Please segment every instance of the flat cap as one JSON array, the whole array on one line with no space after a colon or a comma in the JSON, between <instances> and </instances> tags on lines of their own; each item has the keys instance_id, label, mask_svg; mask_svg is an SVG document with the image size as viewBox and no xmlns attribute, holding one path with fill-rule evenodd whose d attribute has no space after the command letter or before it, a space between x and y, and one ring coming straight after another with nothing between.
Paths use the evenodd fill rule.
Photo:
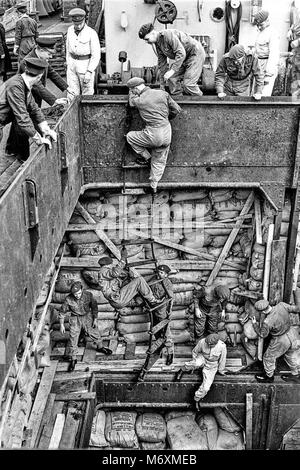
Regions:
<instances>
[{"instance_id":1,"label":"flat cap","mask_svg":"<svg viewBox=\"0 0 300 470\"><path fill-rule=\"evenodd\" d=\"M3 16L5 13L5 9L1 7L0 10L0 16Z\"/></svg>"},{"instance_id":2,"label":"flat cap","mask_svg":"<svg viewBox=\"0 0 300 470\"><path fill-rule=\"evenodd\" d=\"M27 4L25 3L21 3L23 2L16 4L15 7L18 11L19 10L27 9Z\"/></svg>"},{"instance_id":3,"label":"flat cap","mask_svg":"<svg viewBox=\"0 0 300 470\"><path fill-rule=\"evenodd\" d=\"M221 285L217 285L214 290L215 290L215 294L219 297L218 298L224 299L228 299L230 296L230 291L228 287L226 286Z\"/></svg>"},{"instance_id":4,"label":"flat cap","mask_svg":"<svg viewBox=\"0 0 300 470\"><path fill-rule=\"evenodd\" d=\"M171 272L171 268L169 266L165 265L159 265L158 267L158 271L162 271L166 273L167 274L169 274Z\"/></svg>"},{"instance_id":5,"label":"flat cap","mask_svg":"<svg viewBox=\"0 0 300 470\"><path fill-rule=\"evenodd\" d=\"M139 77L133 77L127 81L127 84L128 88L133 88L137 86L145 83L144 79L143 79Z\"/></svg>"},{"instance_id":6,"label":"flat cap","mask_svg":"<svg viewBox=\"0 0 300 470\"><path fill-rule=\"evenodd\" d=\"M74 8L69 11L69 16L71 16L73 21L75 20L80 21L86 16L86 12L83 9L79 8Z\"/></svg>"},{"instance_id":7,"label":"flat cap","mask_svg":"<svg viewBox=\"0 0 300 470\"><path fill-rule=\"evenodd\" d=\"M258 24L262 23L267 20L269 16L269 12L265 10L260 10L254 17L254 24Z\"/></svg>"},{"instance_id":8,"label":"flat cap","mask_svg":"<svg viewBox=\"0 0 300 470\"><path fill-rule=\"evenodd\" d=\"M138 31L139 38L144 39L145 36L151 32L154 28L154 27L152 23L148 23L141 26L139 32Z\"/></svg>"},{"instance_id":9,"label":"flat cap","mask_svg":"<svg viewBox=\"0 0 300 470\"><path fill-rule=\"evenodd\" d=\"M101 266L108 265L112 264L113 262L112 258L108 256L104 257L103 257L98 260L98 264Z\"/></svg>"},{"instance_id":10,"label":"flat cap","mask_svg":"<svg viewBox=\"0 0 300 470\"><path fill-rule=\"evenodd\" d=\"M56 39L52 37L48 36L49 37L39 37L36 39L36 43L41 47L49 48L52 49L54 48L56 43Z\"/></svg>"},{"instance_id":11,"label":"flat cap","mask_svg":"<svg viewBox=\"0 0 300 470\"><path fill-rule=\"evenodd\" d=\"M268 300L263 299L258 301L257 301L254 306L257 311L262 311L266 310L269 306L269 304Z\"/></svg>"},{"instance_id":12,"label":"flat cap","mask_svg":"<svg viewBox=\"0 0 300 470\"><path fill-rule=\"evenodd\" d=\"M41 74L48 65L48 63L44 60L38 58L30 57L26 58L25 56L24 60L26 65L26 71L32 74L33 75L37 75Z\"/></svg>"},{"instance_id":13,"label":"flat cap","mask_svg":"<svg viewBox=\"0 0 300 470\"><path fill-rule=\"evenodd\" d=\"M212 346L216 345L220 338L219 338L218 334L214 333L209 335L205 338L206 343L210 346Z\"/></svg>"},{"instance_id":14,"label":"flat cap","mask_svg":"<svg viewBox=\"0 0 300 470\"><path fill-rule=\"evenodd\" d=\"M235 44L229 51L229 58L234 59L238 59L244 56L245 54L245 50L244 46L240 44Z\"/></svg>"},{"instance_id":15,"label":"flat cap","mask_svg":"<svg viewBox=\"0 0 300 470\"><path fill-rule=\"evenodd\" d=\"M83 287L80 281L76 281L72 283L71 288L71 292L74 293L80 291Z\"/></svg>"}]
</instances>

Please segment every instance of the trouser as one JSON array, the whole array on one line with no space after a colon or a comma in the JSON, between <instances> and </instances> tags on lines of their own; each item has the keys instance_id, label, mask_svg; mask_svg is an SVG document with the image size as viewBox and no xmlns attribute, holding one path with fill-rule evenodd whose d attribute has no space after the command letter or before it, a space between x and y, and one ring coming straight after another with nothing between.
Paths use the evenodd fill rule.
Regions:
<instances>
[{"instance_id":1,"label":"trouser","mask_svg":"<svg viewBox=\"0 0 300 470\"><path fill-rule=\"evenodd\" d=\"M166 349L167 354L174 354L174 344L171 333L169 324L165 330L164 337L164 345ZM166 309L165 305L160 309L158 309L153 312L154 318L153 317L153 322L154 326L161 322L163 320L167 318ZM156 339L159 339L162 335L162 331L163 333L164 329L162 329L155 335ZM156 342L155 340L154 344L154 346Z\"/></svg>"},{"instance_id":2,"label":"trouser","mask_svg":"<svg viewBox=\"0 0 300 470\"><path fill-rule=\"evenodd\" d=\"M22 38L18 51L18 60L19 62L35 47L36 43L34 37L24 37L26 38Z\"/></svg>"},{"instance_id":3,"label":"trouser","mask_svg":"<svg viewBox=\"0 0 300 470\"><path fill-rule=\"evenodd\" d=\"M200 400L207 394L210 389L217 371L218 369L218 361L211 362L207 361L201 354L196 358L189 362L186 362L184 366L184 370L189 371L194 370L198 368L202 368L203 381L198 389L195 393L195 398Z\"/></svg>"},{"instance_id":4,"label":"trouser","mask_svg":"<svg viewBox=\"0 0 300 470\"><path fill-rule=\"evenodd\" d=\"M191 55L186 58L182 65L179 69L168 81L169 90L171 95L179 95L183 93L189 95L196 95L200 96L203 94L199 87L197 83L201 75L205 58L205 51L201 46L194 55Z\"/></svg>"},{"instance_id":5,"label":"trouser","mask_svg":"<svg viewBox=\"0 0 300 470\"><path fill-rule=\"evenodd\" d=\"M78 341L80 334L82 330L86 338L94 343L97 347L102 348L102 340L99 331L97 327L93 328L93 319L91 314L87 314L89 315L81 316L71 315L69 320L70 330L70 336L66 354L69 355L72 360L76 359L76 356L78 352Z\"/></svg>"},{"instance_id":6,"label":"trouser","mask_svg":"<svg viewBox=\"0 0 300 470\"><path fill-rule=\"evenodd\" d=\"M264 368L266 375L270 377L274 375L275 370L276 366L276 361L279 357L284 356L285 363L287 363L291 370L292 375L296 375L300 372L299 367L296 361L295 352L296 349L293 346L291 338L291 328L290 331L280 336L273 336L266 351L263 356L263 362Z\"/></svg>"},{"instance_id":7,"label":"trouser","mask_svg":"<svg viewBox=\"0 0 300 470\"><path fill-rule=\"evenodd\" d=\"M150 183L153 188L156 188L158 182L162 178L166 165L169 152L172 134L171 124L167 124L166 126L157 128L151 127L147 127L141 131L130 131L126 136L128 142L136 153L140 154L147 160L151 158ZM152 154L147 150L148 149L152 149Z\"/></svg>"},{"instance_id":8,"label":"trouser","mask_svg":"<svg viewBox=\"0 0 300 470\"><path fill-rule=\"evenodd\" d=\"M68 94L68 99L70 100L74 98L74 96L80 95L94 95L94 81L95 73L93 72L90 79L88 83L84 83L84 79L85 73L80 73L75 70L68 67L67 70L67 74Z\"/></svg>"},{"instance_id":9,"label":"trouser","mask_svg":"<svg viewBox=\"0 0 300 470\"><path fill-rule=\"evenodd\" d=\"M23 160L27 160L30 155L30 148L29 137L21 131L15 119L13 119L12 122L6 145L6 152L11 154L15 154L17 156L21 156Z\"/></svg>"},{"instance_id":10,"label":"trouser","mask_svg":"<svg viewBox=\"0 0 300 470\"><path fill-rule=\"evenodd\" d=\"M111 300L110 303L114 308L122 308L127 306L135 296L139 294L151 303L155 300L155 298L150 287L147 283L144 278L140 276L134 279L120 289L118 299Z\"/></svg>"},{"instance_id":11,"label":"trouser","mask_svg":"<svg viewBox=\"0 0 300 470\"><path fill-rule=\"evenodd\" d=\"M294 96L299 96L300 92L300 50L299 48L299 52L295 54L294 52L294 55L292 59L291 78L291 95Z\"/></svg>"},{"instance_id":12,"label":"trouser","mask_svg":"<svg viewBox=\"0 0 300 470\"><path fill-rule=\"evenodd\" d=\"M278 66L277 68L274 72L274 74L270 77L265 77L265 80L268 80L268 83L264 85L262 93L262 96L272 96L273 89L276 78L278 74ZM263 71L265 72L267 67L268 59L258 59L259 64Z\"/></svg>"},{"instance_id":13,"label":"trouser","mask_svg":"<svg viewBox=\"0 0 300 470\"><path fill-rule=\"evenodd\" d=\"M219 313L217 312L211 312L206 314L202 310L202 314L200 318L195 317L194 322L195 335L197 339L200 339L204 337L206 332L208 334L217 333L218 329L218 323Z\"/></svg>"}]
</instances>

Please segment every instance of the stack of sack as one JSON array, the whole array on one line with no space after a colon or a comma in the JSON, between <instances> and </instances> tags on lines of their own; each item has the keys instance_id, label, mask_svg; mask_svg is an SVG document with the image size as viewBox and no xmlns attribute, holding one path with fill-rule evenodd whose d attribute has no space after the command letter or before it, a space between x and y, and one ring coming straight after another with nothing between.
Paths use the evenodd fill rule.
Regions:
<instances>
[{"instance_id":1,"label":"stack of sack","mask_svg":"<svg viewBox=\"0 0 300 470\"><path fill-rule=\"evenodd\" d=\"M246 351L251 357L255 361L257 358L258 336L253 327L251 319L254 316L257 322L260 323L260 313L254 308L255 300L247 299L245 303L244 312L240 313L238 318L242 328L241 341L243 346Z\"/></svg>"},{"instance_id":2,"label":"stack of sack","mask_svg":"<svg viewBox=\"0 0 300 470\"><path fill-rule=\"evenodd\" d=\"M151 412L141 413L134 411L105 411L101 409L97 409L93 421L89 446L92 448L119 449L117 450L128 449L161 450L165 449L180 450L241 450L245 449L243 432L241 428L225 408L218 407L203 414L188 410L175 410L164 413Z\"/></svg>"},{"instance_id":3,"label":"stack of sack","mask_svg":"<svg viewBox=\"0 0 300 470\"><path fill-rule=\"evenodd\" d=\"M240 276L240 282L243 287L251 291L262 292L263 284L264 269L265 255L265 244L260 244L256 242L253 247L251 258L251 265L248 277L246 273Z\"/></svg>"}]
</instances>

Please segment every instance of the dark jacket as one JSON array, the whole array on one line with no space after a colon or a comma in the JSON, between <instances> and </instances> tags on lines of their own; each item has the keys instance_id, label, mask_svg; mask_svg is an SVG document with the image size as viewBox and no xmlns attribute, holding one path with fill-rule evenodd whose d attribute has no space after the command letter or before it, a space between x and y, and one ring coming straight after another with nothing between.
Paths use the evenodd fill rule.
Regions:
<instances>
[{"instance_id":1,"label":"dark jacket","mask_svg":"<svg viewBox=\"0 0 300 470\"><path fill-rule=\"evenodd\" d=\"M35 136L36 130L33 124L38 124L45 120L45 117L37 105L20 74L16 74L0 86L0 128L14 120L15 119L22 133L30 137Z\"/></svg>"},{"instance_id":2,"label":"dark jacket","mask_svg":"<svg viewBox=\"0 0 300 470\"><path fill-rule=\"evenodd\" d=\"M5 35L5 29L2 23L0 23L0 55L5 55L5 58L1 60L0 72L6 72L11 70L12 69L10 56L8 48L6 44Z\"/></svg>"},{"instance_id":3,"label":"dark jacket","mask_svg":"<svg viewBox=\"0 0 300 470\"><path fill-rule=\"evenodd\" d=\"M77 316L85 316L91 313L93 319L97 319L98 314L98 310L97 303L91 292L84 290L80 299L76 299L73 294L69 294L62 305L59 314L59 318L62 320L68 312L72 315Z\"/></svg>"},{"instance_id":4,"label":"dark jacket","mask_svg":"<svg viewBox=\"0 0 300 470\"><path fill-rule=\"evenodd\" d=\"M31 37L35 40L38 36L39 35L38 30L38 26L36 21L26 15L27 16L23 16L18 20L17 21L15 27L15 44L16 46L20 46L22 39L26 38Z\"/></svg>"},{"instance_id":5,"label":"dark jacket","mask_svg":"<svg viewBox=\"0 0 300 470\"><path fill-rule=\"evenodd\" d=\"M43 99L51 106L55 103L56 97L46 88L47 78L49 79L62 91L67 90L68 86L64 79L56 72L49 63L43 74L41 81L32 88L32 93L35 100L40 107ZM20 61L19 68L19 73L23 73L25 70L25 64L24 59L26 58L38 57L36 53L36 48L35 48L27 54L23 60Z\"/></svg>"}]
</instances>

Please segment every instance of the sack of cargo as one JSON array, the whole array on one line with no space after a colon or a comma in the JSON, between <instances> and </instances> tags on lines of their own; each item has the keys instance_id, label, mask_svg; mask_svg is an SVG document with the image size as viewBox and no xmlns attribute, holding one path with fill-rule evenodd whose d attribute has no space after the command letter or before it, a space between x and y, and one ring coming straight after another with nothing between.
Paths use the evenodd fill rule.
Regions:
<instances>
[{"instance_id":1,"label":"sack of cargo","mask_svg":"<svg viewBox=\"0 0 300 470\"><path fill-rule=\"evenodd\" d=\"M54 291L52 297L52 301L53 303L62 304L65 300L69 293L63 293Z\"/></svg>"},{"instance_id":2,"label":"sack of cargo","mask_svg":"<svg viewBox=\"0 0 300 470\"><path fill-rule=\"evenodd\" d=\"M265 255L260 253L253 252L251 258L252 263L256 262L254 261L260 261L258 262L263 263L263 265L257 267L262 268L264 264Z\"/></svg>"},{"instance_id":3,"label":"sack of cargo","mask_svg":"<svg viewBox=\"0 0 300 470\"><path fill-rule=\"evenodd\" d=\"M257 269L262 269L263 271L264 265L264 259L261 260L253 258L255 259L253 260L252 261L252 268Z\"/></svg>"},{"instance_id":4,"label":"sack of cargo","mask_svg":"<svg viewBox=\"0 0 300 470\"><path fill-rule=\"evenodd\" d=\"M186 271L180 270L179 272L173 275L172 273L170 276L171 281L172 279L172 283L181 285L183 283L189 283L189 284L193 283L197 283L201 281L203 271L195 270L196 271L189 270L191 271ZM193 290L193 286L192 288L189 290Z\"/></svg>"},{"instance_id":5,"label":"sack of cargo","mask_svg":"<svg viewBox=\"0 0 300 470\"><path fill-rule=\"evenodd\" d=\"M166 437L166 423L164 419L160 414L154 413L144 413L137 417L136 424L136 433L140 441L148 442L153 443L157 443L163 441L165 441Z\"/></svg>"},{"instance_id":6,"label":"sack of cargo","mask_svg":"<svg viewBox=\"0 0 300 470\"><path fill-rule=\"evenodd\" d=\"M117 205L119 204L123 205L124 194L120 193L107 192L103 194L103 199L104 203ZM137 195L133 194L128 194L124 197L126 197L126 203L128 204L132 204L136 202L137 200Z\"/></svg>"},{"instance_id":7,"label":"sack of cargo","mask_svg":"<svg viewBox=\"0 0 300 470\"><path fill-rule=\"evenodd\" d=\"M94 243L99 242L99 238L94 231L90 230L91 231L79 231L69 232L69 238L73 245L74 244L83 244Z\"/></svg>"},{"instance_id":8,"label":"sack of cargo","mask_svg":"<svg viewBox=\"0 0 300 470\"><path fill-rule=\"evenodd\" d=\"M109 305L107 300L104 296L102 292L99 290L94 289L90 288L88 288L87 291L91 292L93 296L97 303L98 304Z\"/></svg>"},{"instance_id":9,"label":"sack of cargo","mask_svg":"<svg viewBox=\"0 0 300 470\"><path fill-rule=\"evenodd\" d=\"M235 313L226 313L225 318L226 322L229 323L238 323L239 319L239 315L236 311Z\"/></svg>"},{"instance_id":10,"label":"sack of cargo","mask_svg":"<svg viewBox=\"0 0 300 470\"><path fill-rule=\"evenodd\" d=\"M240 272L236 270L230 270L232 271L226 270L220 270L218 274L219 277L223 277L233 279L238 279L240 274Z\"/></svg>"},{"instance_id":11,"label":"sack of cargo","mask_svg":"<svg viewBox=\"0 0 300 470\"><path fill-rule=\"evenodd\" d=\"M206 433L202 431L197 424L192 416L184 416L172 419L167 422L167 439L169 443L170 449L175 450L208 450L208 446L206 437Z\"/></svg>"},{"instance_id":12,"label":"sack of cargo","mask_svg":"<svg viewBox=\"0 0 300 470\"><path fill-rule=\"evenodd\" d=\"M214 205L217 202L229 200L233 195L233 191L228 189L227 189L223 188L225 189L220 189L210 190L209 193L209 197Z\"/></svg>"},{"instance_id":13,"label":"sack of cargo","mask_svg":"<svg viewBox=\"0 0 300 470\"><path fill-rule=\"evenodd\" d=\"M176 418L189 416L194 420L195 420L196 414L196 412L191 410L178 410L174 411L170 411L165 414L164 418L166 422L170 421L172 419Z\"/></svg>"},{"instance_id":14,"label":"sack of cargo","mask_svg":"<svg viewBox=\"0 0 300 470\"><path fill-rule=\"evenodd\" d=\"M242 257L238 257L230 255L226 257L226 261L230 261L234 263L242 270L246 269L247 263L247 258L244 257L244 254Z\"/></svg>"},{"instance_id":15,"label":"sack of cargo","mask_svg":"<svg viewBox=\"0 0 300 470\"><path fill-rule=\"evenodd\" d=\"M236 289L232 289L230 293L229 301L234 304L239 305L239 306L244 305L244 299L243 297L236 294L235 291L235 290L239 290L237 287Z\"/></svg>"},{"instance_id":16,"label":"sack of cargo","mask_svg":"<svg viewBox=\"0 0 300 470\"><path fill-rule=\"evenodd\" d=\"M230 228L206 228L205 226L205 231L209 234L215 237L218 236L227 236L230 234L232 229Z\"/></svg>"},{"instance_id":17,"label":"sack of cargo","mask_svg":"<svg viewBox=\"0 0 300 470\"><path fill-rule=\"evenodd\" d=\"M150 336L148 332L146 331L141 331L143 332L139 332L128 334L124 334L123 337L126 343L148 343L149 341Z\"/></svg>"},{"instance_id":18,"label":"sack of cargo","mask_svg":"<svg viewBox=\"0 0 300 470\"><path fill-rule=\"evenodd\" d=\"M124 335L141 332L145 332L149 331L150 327L150 322L144 323L135 323L129 324L118 321L117 324L117 328L118 332L122 335Z\"/></svg>"},{"instance_id":19,"label":"sack of cargo","mask_svg":"<svg viewBox=\"0 0 300 470\"><path fill-rule=\"evenodd\" d=\"M263 269L259 269L255 268L252 266L250 269L250 275L253 279L257 281L261 281L263 278L263 273L264 273Z\"/></svg>"},{"instance_id":20,"label":"sack of cargo","mask_svg":"<svg viewBox=\"0 0 300 470\"><path fill-rule=\"evenodd\" d=\"M62 334L58 329L58 331L54 330L50 333L51 342L52 341L54 342L52 343L60 342L64 342L68 341L70 336L69 331L64 331L66 332Z\"/></svg>"},{"instance_id":21,"label":"sack of cargo","mask_svg":"<svg viewBox=\"0 0 300 470\"><path fill-rule=\"evenodd\" d=\"M225 244L228 238L227 236L214 236L211 242L211 246L216 247L223 247Z\"/></svg>"},{"instance_id":22,"label":"sack of cargo","mask_svg":"<svg viewBox=\"0 0 300 470\"><path fill-rule=\"evenodd\" d=\"M198 260L200 259L199 256L183 252L181 252L181 258L187 260ZM201 253L207 253L208 247L204 247L198 248L197 246L197 251L199 251Z\"/></svg>"},{"instance_id":23,"label":"sack of cargo","mask_svg":"<svg viewBox=\"0 0 300 470\"><path fill-rule=\"evenodd\" d=\"M83 270L82 272L82 276L88 285L94 289L95 290L100 290L100 287L98 281L98 274L100 270L100 266L99 269L95 268L96 269L90 269L88 268Z\"/></svg>"},{"instance_id":24,"label":"sack of cargo","mask_svg":"<svg viewBox=\"0 0 300 470\"><path fill-rule=\"evenodd\" d=\"M260 254L265 255L265 253L266 245L262 244L260 244L256 242L253 247L253 251Z\"/></svg>"},{"instance_id":25,"label":"sack of cargo","mask_svg":"<svg viewBox=\"0 0 300 470\"><path fill-rule=\"evenodd\" d=\"M185 239L181 240L181 244L186 247L198 250L200 250L202 247L210 245L213 239L213 237L207 233L206 234L206 230L202 230L198 229L197 230L191 231L190 230L184 231L184 238Z\"/></svg>"},{"instance_id":26,"label":"sack of cargo","mask_svg":"<svg viewBox=\"0 0 300 470\"><path fill-rule=\"evenodd\" d=\"M192 302L193 298L193 291L187 291L185 292L181 292L175 293L173 299L174 299L173 304L176 305L188 305Z\"/></svg>"},{"instance_id":27,"label":"sack of cargo","mask_svg":"<svg viewBox=\"0 0 300 470\"><path fill-rule=\"evenodd\" d=\"M240 212L241 211L235 210L227 211L223 210L216 213L215 218L215 219L220 221L229 219L233 219L239 216Z\"/></svg>"},{"instance_id":28,"label":"sack of cargo","mask_svg":"<svg viewBox=\"0 0 300 470\"><path fill-rule=\"evenodd\" d=\"M80 225L78 224L87 224L86 220L80 215L74 212L72 215L70 220L69 223L69 224L73 225L72 224Z\"/></svg>"},{"instance_id":29,"label":"sack of cargo","mask_svg":"<svg viewBox=\"0 0 300 470\"><path fill-rule=\"evenodd\" d=\"M226 326L225 326L227 333L241 333L243 330L243 328L241 324L237 321L233 323L227 322L226 321Z\"/></svg>"},{"instance_id":30,"label":"sack of cargo","mask_svg":"<svg viewBox=\"0 0 300 470\"><path fill-rule=\"evenodd\" d=\"M55 286L55 291L57 292L66 293L70 293L71 286L73 282L80 281L83 285L84 288L86 285L82 278L81 271L79 270L74 270L66 269L62 268L59 272Z\"/></svg>"},{"instance_id":31,"label":"sack of cargo","mask_svg":"<svg viewBox=\"0 0 300 470\"><path fill-rule=\"evenodd\" d=\"M197 282L193 283L183 281L183 282L173 284L173 292L183 292L193 290L198 286L198 284Z\"/></svg>"},{"instance_id":32,"label":"sack of cargo","mask_svg":"<svg viewBox=\"0 0 300 470\"><path fill-rule=\"evenodd\" d=\"M211 203L208 198L201 201L189 201L173 203L170 207L170 218L175 222L182 222L184 226L184 224L190 221L195 220L204 224L204 217L208 215L212 208Z\"/></svg>"},{"instance_id":33,"label":"sack of cargo","mask_svg":"<svg viewBox=\"0 0 300 470\"><path fill-rule=\"evenodd\" d=\"M213 410L214 414L215 417L219 427L223 430L227 431L231 433L238 432L240 431L240 427L236 422L234 419L225 408L217 407L216 406Z\"/></svg>"},{"instance_id":34,"label":"sack of cargo","mask_svg":"<svg viewBox=\"0 0 300 470\"><path fill-rule=\"evenodd\" d=\"M191 200L199 200L203 199L207 197L207 191L202 189L198 189L200 190L188 191L175 191L171 193L170 199L174 202L186 201L186 200L190 201Z\"/></svg>"},{"instance_id":35,"label":"sack of cargo","mask_svg":"<svg viewBox=\"0 0 300 470\"><path fill-rule=\"evenodd\" d=\"M224 246L220 247L217 247L209 246L208 245L207 250L208 253L216 258L218 258L220 255L222 251L223 247Z\"/></svg>"},{"instance_id":36,"label":"sack of cargo","mask_svg":"<svg viewBox=\"0 0 300 470\"><path fill-rule=\"evenodd\" d=\"M196 421L199 427L206 435L209 450L213 450L216 449L217 440L218 436L218 424L215 418L212 414L205 414L196 419Z\"/></svg>"},{"instance_id":37,"label":"sack of cargo","mask_svg":"<svg viewBox=\"0 0 300 470\"><path fill-rule=\"evenodd\" d=\"M97 323L98 325L98 329L100 332L101 336L108 336L112 334L114 332L115 328L115 321L113 320L109 320L99 319Z\"/></svg>"},{"instance_id":38,"label":"sack of cargo","mask_svg":"<svg viewBox=\"0 0 300 470\"><path fill-rule=\"evenodd\" d=\"M188 325L187 324L187 320L182 319L180 320L171 320L169 324L171 329L174 330L182 330L186 329Z\"/></svg>"},{"instance_id":39,"label":"sack of cargo","mask_svg":"<svg viewBox=\"0 0 300 470\"><path fill-rule=\"evenodd\" d=\"M176 310L171 312L171 320L181 320L185 319L185 321L188 317L188 313L187 315L186 309L182 309L180 310Z\"/></svg>"},{"instance_id":40,"label":"sack of cargo","mask_svg":"<svg viewBox=\"0 0 300 470\"><path fill-rule=\"evenodd\" d=\"M225 325L226 325L225 321L219 321L218 324L218 332L223 330L225 329Z\"/></svg>"},{"instance_id":41,"label":"sack of cargo","mask_svg":"<svg viewBox=\"0 0 300 470\"><path fill-rule=\"evenodd\" d=\"M220 277L218 276L215 280L215 284L217 285L221 285L226 286L230 289L236 288L239 284L239 280L236 278L226 278Z\"/></svg>"},{"instance_id":42,"label":"sack of cargo","mask_svg":"<svg viewBox=\"0 0 300 470\"><path fill-rule=\"evenodd\" d=\"M105 433L105 437L111 446L116 446L124 448L138 448L138 443L137 436L135 430L135 423L137 414L136 412L116 411L106 413Z\"/></svg>"},{"instance_id":43,"label":"sack of cargo","mask_svg":"<svg viewBox=\"0 0 300 470\"><path fill-rule=\"evenodd\" d=\"M105 429L106 415L105 411L101 410L98 410L95 415L93 419L92 428L91 432L89 445L91 446L102 447L107 447L109 444L105 438L105 434L104 433Z\"/></svg>"},{"instance_id":44,"label":"sack of cargo","mask_svg":"<svg viewBox=\"0 0 300 470\"><path fill-rule=\"evenodd\" d=\"M252 291L262 292L262 282L253 280L251 277L248 284L248 288L251 292Z\"/></svg>"},{"instance_id":45,"label":"sack of cargo","mask_svg":"<svg viewBox=\"0 0 300 470\"><path fill-rule=\"evenodd\" d=\"M220 429L219 431L218 438L217 438L215 450L236 450L236 451L245 449L244 441L242 432L230 432Z\"/></svg>"},{"instance_id":46,"label":"sack of cargo","mask_svg":"<svg viewBox=\"0 0 300 470\"><path fill-rule=\"evenodd\" d=\"M251 190L245 189L238 189L234 191L234 196L236 199L240 199L243 200L247 199L250 194Z\"/></svg>"},{"instance_id":47,"label":"sack of cargo","mask_svg":"<svg viewBox=\"0 0 300 470\"><path fill-rule=\"evenodd\" d=\"M117 314L115 312L111 311L99 311L98 309L98 320L115 320L117 318Z\"/></svg>"},{"instance_id":48,"label":"sack of cargo","mask_svg":"<svg viewBox=\"0 0 300 470\"><path fill-rule=\"evenodd\" d=\"M229 302L226 305L226 312L231 313L236 313L238 312L240 307L239 306Z\"/></svg>"},{"instance_id":49,"label":"sack of cargo","mask_svg":"<svg viewBox=\"0 0 300 470\"><path fill-rule=\"evenodd\" d=\"M98 305L98 312L116 312L116 309L108 303L106 304L99 304L97 301ZM88 289L93 292L95 292L91 289ZM100 293L100 291L95 291L98 293Z\"/></svg>"},{"instance_id":50,"label":"sack of cargo","mask_svg":"<svg viewBox=\"0 0 300 470\"><path fill-rule=\"evenodd\" d=\"M144 251L144 245L139 244L137 245L125 245L126 250L128 258L133 257L140 253Z\"/></svg>"},{"instance_id":51,"label":"sack of cargo","mask_svg":"<svg viewBox=\"0 0 300 470\"><path fill-rule=\"evenodd\" d=\"M156 194L154 201L154 205L158 205L165 204L169 201L169 193L166 191L161 191ZM150 194L145 194L143 195L138 195L136 203L141 204L147 206L151 206L152 202L152 195Z\"/></svg>"},{"instance_id":52,"label":"sack of cargo","mask_svg":"<svg viewBox=\"0 0 300 470\"><path fill-rule=\"evenodd\" d=\"M149 314L148 314L144 313L146 314L131 315L121 316L119 317L119 321L120 323L131 324L142 323L146 323L150 321Z\"/></svg>"},{"instance_id":53,"label":"sack of cargo","mask_svg":"<svg viewBox=\"0 0 300 470\"><path fill-rule=\"evenodd\" d=\"M242 248L239 242L233 244L230 250L230 254L237 257L243 257Z\"/></svg>"},{"instance_id":54,"label":"sack of cargo","mask_svg":"<svg viewBox=\"0 0 300 470\"><path fill-rule=\"evenodd\" d=\"M244 323L243 326L243 331L245 336L249 339L253 340L257 338L258 338L258 336L254 329L253 324L250 318L249 320Z\"/></svg>"},{"instance_id":55,"label":"sack of cargo","mask_svg":"<svg viewBox=\"0 0 300 470\"><path fill-rule=\"evenodd\" d=\"M231 198L225 201L214 202L214 208L217 212L224 211L238 211L240 212L244 206L244 202L243 200L239 200L235 198Z\"/></svg>"},{"instance_id":56,"label":"sack of cargo","mask_svg":"<svg viewBox=\"0 0 300 470\"><path fill-rule=\"evenodd\" d=\"M189 331L187 330L182 330L184 331L178 330L172 330L171 328L171 334L174 344L178 344L187 343L191 341L191 335Z\"/></svg>"},{"instance_id":57,"label":"sack of cargo","mask_svg":"<svg viewBox=\"0 0 300 470\"><path fill-rule=\"evenodd\" d=\"M76 257L87 256L102 256L105 252L106 254L106 246L99 240L98 242L90 243L73 244L72 247L72 251L75 255Z\"/></svg>"},{"instance_id":58,"label":"sack of cargo","mask_svg":"<svg viewBox=\"0 0 300 470\"><path fill-rule=\"evenodd\" d=\"M239 284L242 286L247 287L248 285L248 281L249 283L248 277L246 273L242 273L244 274L240 274L239 279Z\"/></svg>"},{"instance_id":59,"label":"sack of cargo","mask_svg":"<svg viewBox=\"0 0 300 470\"><path fill-rule=\"evenodd\" d=\"M96 189L87 189L81 197L82 199L97 198L99 199L100 197L100 190Z\"/></svg>"},{"instance_id":60,"label":"sack of cargo","mask_svg":"<svg viewBox=\"0 0 300 470\"><path fill-rule=\"evenodd\" d=\"M147 442L140 442L140 448L143 450L162 450L166 449L166 442L164 441L155 443Z\"/></svg>"},{"instance_id":61,"label":"sack of cargo","mask_svg":"<svg viewBox=\"0 0 300 470\"><path fill-rule=\"evenodd\" d=\"M160 245L162 247L160 248L155 248L155 256L157 260L168 260L177 259L179 256L178 250ZM145 251L146 259L152 259L153 257L152 252L148 251Z\"/></svg>"},{"instance_id":62,"label":"sack of cargo","mask_svg":"<svg viewBox=\"0 0 300 470\"><path fill-rule=\"evenodd\" d=\"M133 315L138 315L146 313L144 311L143 305L138 307L124 307L117 310L120 316L120 318L124 316Z\"/></svg>"},{"instance_id":63,"label":"sack of cargo","mask_svg":"<svg viewBox=\"0 0 300 470\"><path fill-rule=\"evenodd\" d=\"M238 321L243 325L247 322L249 318L249 314L246 312L244 311L240 314L238 314Z\"/></svg>"}]
</instances>

